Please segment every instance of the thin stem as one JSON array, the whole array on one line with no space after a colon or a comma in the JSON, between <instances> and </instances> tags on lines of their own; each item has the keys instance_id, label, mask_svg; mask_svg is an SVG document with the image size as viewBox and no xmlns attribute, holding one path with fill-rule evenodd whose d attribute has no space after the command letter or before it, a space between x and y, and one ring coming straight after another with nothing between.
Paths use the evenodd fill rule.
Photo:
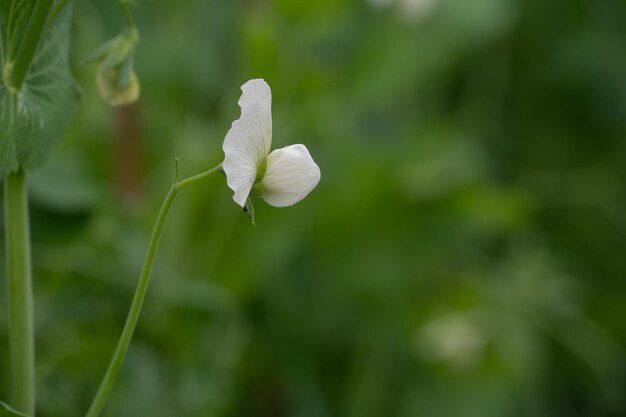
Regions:
<instances>
[{"instance_id":1,"label":"thin stem","mask_svg":"<svg viewBox=\"0 0 626 417\"><path fill-rule=\"evenodd\" d=\"M4 186L5 224L9 293L9 328L12 386L12 404L14 408L30 416L34 416L35 406L35 384L34 365L35 361L31 261L27 191L25 175L22 169L15 172L5 174Z\"/></svg>"},{"instance_id":2,"label":"thin stem","mask_svg":"<svg viewBox=\"0 0 626 417\"><path fill-rule=\"evenodd\" d=\"M36 0L35 6L26 30L26 32L17 52L11 69L9 73L8 84L15 90L19 90L25 78L38 45L43 30L46 23L49 10L54 0Z\"/></svg>"},{"instance_id":3,"label":"thin stem","mask_svg":"<svg viewBox=\"0 0 626 417\"><path fill-rule=\"evenodd\" d=\"M126 321L115 351L108 368L95 397L86 415L88 417L93 417L98 416L112 388L129 346L138 320L149 282L152 268L165 219L178 190L175 183L171 187L162 205L153 230L144 264Z\"/></svg>"},{"instance_id":4,"label":"thin stem","mask_svg":"<svg viewBox=\"0 0 626 417\"><path fill-rule=\"evenodd\" d=\"M222 164L220 163L219 165L204 172L187 178L182 180L177 183L177 187L180 188L189 184L196 181L206 177L218 171L222 171Z\"/></svg>"},{"instance_id":5,"label":"thin stem","mask_svg":"<svg viewBox=\"0 0 626 417\"><path fill-rule=\"evenodd\" d=\"M214 168L201 174L179 181L179 162L176 158L176 168L173 182L163 202L155 223L143 267L126 321L115 351L104 377L88 411L85 417L98 417L110 393L131 341L140 313L150 279L152 269L163 227L167 215L176 195L181 187L217 171L221 168L221 164Z\"/></svg>"},{"instance_id":6,"label":"thin stem","mask_svg":"<svg viewBox=\"0 0 626 417\"><path fill-rule=\"evenodd\" d=\"M135 25L129 7L129 0L118 0L118 2L123 11L127 26L127 27L131 28L135 28Z\"/></svg>"}]
</instances>

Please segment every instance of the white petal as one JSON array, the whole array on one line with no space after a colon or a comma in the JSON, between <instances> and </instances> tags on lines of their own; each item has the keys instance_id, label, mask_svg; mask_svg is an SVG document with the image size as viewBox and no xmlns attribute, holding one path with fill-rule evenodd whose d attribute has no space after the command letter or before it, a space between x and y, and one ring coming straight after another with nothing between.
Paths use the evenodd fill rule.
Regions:
<instances>
[{"instance_id":1,"label":"white petal","mask_svg":"<svg viewBox=\"0 0 626 417\"><path fill-rule=\"evenodd\" d=\"M259 103L263 111L265 111L271 120L271 90L268 84L262 79L254 79L246 82L241 88L242 94L238 102L243 115L247 109L257 103ZM271 135L266 145L266 153L270 153L271 143Z\"/></svg>"},{"instance_id":2,"label":"white petal","mask_svg":"<svg viewBox=\"0 0 626 417\"><path fill-rule=\"evenodd\" d=\"M241 117L233 123L225 138L223 145L225 156L223 164L223 168L227 178L227 184L235 192L233 199L236 203L243 207L254 183L259 168L265 161L268 151L268 144L271 144L272 129L271 116L265 111L260 103L256 102L246 107L245 112L242 107Z\"/></svg>"},{"instance_id":3,"label":"white petal","mask_svg":"<svg viewBox=\"0 0 626 417\"><path fill-rule=\"evenodd\" d=\"M298 144L275 150L268 155L266 171L259 187L263 199L269 204L275 207L284 207L292 205L300 201L313 190L318 183L321 175L319 168L304 145Z\"/></svg>"},{"instance_id":4,"label":"white petal","mask_svg":"<svg viewBox=\"0 0 626 417\"><path fill-rule=\"evenodd\" d=\"M248 81L241 86L242 94L238 102L241 109L241 113L243 114L251 107L258 103L265 115L269 120L267 122L271 128L272 124L271 115L271 90L268 84L262 79L253 79ZM271 147L272 136L271 134L266 137L265 145L266 155L270 153Z\"/></svg>"}]
</instances>

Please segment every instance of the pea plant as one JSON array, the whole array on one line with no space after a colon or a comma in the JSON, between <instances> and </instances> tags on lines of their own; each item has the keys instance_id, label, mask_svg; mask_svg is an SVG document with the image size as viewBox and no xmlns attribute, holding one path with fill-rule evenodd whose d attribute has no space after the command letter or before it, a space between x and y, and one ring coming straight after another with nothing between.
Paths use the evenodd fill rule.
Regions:
<instances>
[{"instance_id":1,"label":"pea plant","mask_svg":"<svg viewBox=\"0 0 626 417\"><path fill-rule=\"evenodd\" d=\"M8 290L10 399L0 403L0 416L36 416L35 358L30 232L27 185L29 172L45 163L55 144L63 135L79 102L81 90L74 79L69 66L70 24L72 17L71 0L0 0L0 61L2 72L0 87L0 164L4 185L4 221ZM297 203L312 191L320 180L320 170L304 145L298 144L271 151L272 134L271 89L263 79L253 79L241 85L242 94L238 102L241 112L228 131L223 143L224 160L221 164L185 179L179 177L179 160L175 158L173 179L156 219L132 302L116 348L100 385L87 412L86 417L99 416L111 391L132 339L146 294L160 238L168 212L178 192L184 188L217 172L225 175L227 185L234 191L233 199L254 222L254 209L251 198L259 197L273 207L285 207ZM140 35L131 15L131 0L117 0L125 18L125 27L118 35L97 47L89 59L97 62L96 84L103 99L112 106L128 105L138 100L140 95L140 82L134 68L134 58Z\"/></svg>"}]
</instances>

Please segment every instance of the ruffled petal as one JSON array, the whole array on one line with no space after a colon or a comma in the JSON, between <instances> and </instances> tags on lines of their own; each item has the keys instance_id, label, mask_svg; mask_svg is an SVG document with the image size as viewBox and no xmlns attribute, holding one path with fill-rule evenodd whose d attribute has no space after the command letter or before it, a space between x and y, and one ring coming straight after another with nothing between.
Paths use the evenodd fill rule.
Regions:
<instances>
[{"instance_id":1,"label":"ruffled petal","mask_svg":"<svg viewBox=\"0 0 626 417\"><path fill-rule=\"evenodd\" d=\"M269 111L271 107L271 90L268 84L262 79L253 79L248 81L241 86L242 94L238 102L239 106L243 109L257 102L261 103L262 107Z\"/></svg>"},{"instance_id":2,"label":"ruffled petal","mask_svg":"<svg viewBox=\"0 0 626 417\"><path fill-rule=\"evenodd\" d=\"M297 203L309 194L319 182L321 176L319 167L313 160L305 145L298 144L275 150L268 155L265 174L258 186L261 197L269 204L275 207L285 207Z\"/></svg>"},{"instance_id":3,"label":"ruffled petal","mask_svg":"<svg viewBox=\"0 0 626 417\"><path fill-rule=\"evenodd\" d=\"M227 184L234 192L233 200L243 208L246 200L255 181L259 167L264 165L268 153L267 144L271 142L272 130L271 115L264 108L261 103L257 101L242 108L242 113L239 119L233 123L225 138L223 145L225 156L223 164L223 168L227 178Z\"/></svg>"},{"instance_id":4,"label":"ruffled petal","mask_svg":"<svg viewBox=\"0 0 626 417\"><path fill-rule=\"evenodd\" d=\"M271 127L271 90L268 84L262 79L255 79L247 81L247 82L241 86L242 94L238 102L239 105L243 114L251 107L258 103L266 114L266 117L269 118L269 124ZM270 153L272 136L270 134L266 139L265 146L266 154Z\"/></svg>"}]
</instances>

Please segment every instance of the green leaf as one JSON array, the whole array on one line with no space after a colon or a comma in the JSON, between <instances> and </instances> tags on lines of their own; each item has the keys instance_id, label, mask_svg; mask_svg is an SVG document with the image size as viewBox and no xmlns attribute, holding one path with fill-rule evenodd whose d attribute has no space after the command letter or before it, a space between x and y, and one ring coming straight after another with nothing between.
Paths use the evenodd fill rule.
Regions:
<instances>
[{"instance_id":1,"label":"green leaf","mask_svg":"<svg viewBox=\"0 0 626 417\"><path fill-rule=\"evenodd\" d=\"M19 412L15 410L7 404L1 401L0 402L0 417L12 417L17 416L24 417L28 417L27 415Z\"/></svg>"},{"instance_id":2,"label":"green leaf","mask_svg":"<svg viewBox=\"0 0 626 417\"><path fill-rule=\"evenodd\" d=\"M71 13L71 5L66 5L56 16L52 22L45 28L21 89L17 92L8 87L3 80L0 84L0 170L11 171L15 170L21 165L28 170L43 163L54 145L63 134L72 115L79 91L71 73L68 60L69 54L69 36ZM0 44L3 52L0 57L3 74L11 67L17 44L23 35L30 8L25 0L3 0L0 9Z\"/></svg>"},{"instance_id":3,"label":"green leaf","mask_svg":"<svg viewBox=\"0 0 626 417\"><path fill-rule=\"evenodd\" d=\"M68 149L54 151L44 166L32 171L28 177L29 187L29 197L33 201L50 209L63 213L81 212L90 210L97 202L103 187L93 179L83 162L83 158Z\"/></svg>"},{"instance_id":4,"label":"green leaf","mask_svg":"<svg viewBox=\"0 0 626 417\"><path fill-rule=\"evenodd\" d=\"M17 51L23 36L34 6L35 1L29 0L2 0L0 6L0 35L2 38L2 55L0 58L13 57Z\"/></svg>"}]
</instances>

